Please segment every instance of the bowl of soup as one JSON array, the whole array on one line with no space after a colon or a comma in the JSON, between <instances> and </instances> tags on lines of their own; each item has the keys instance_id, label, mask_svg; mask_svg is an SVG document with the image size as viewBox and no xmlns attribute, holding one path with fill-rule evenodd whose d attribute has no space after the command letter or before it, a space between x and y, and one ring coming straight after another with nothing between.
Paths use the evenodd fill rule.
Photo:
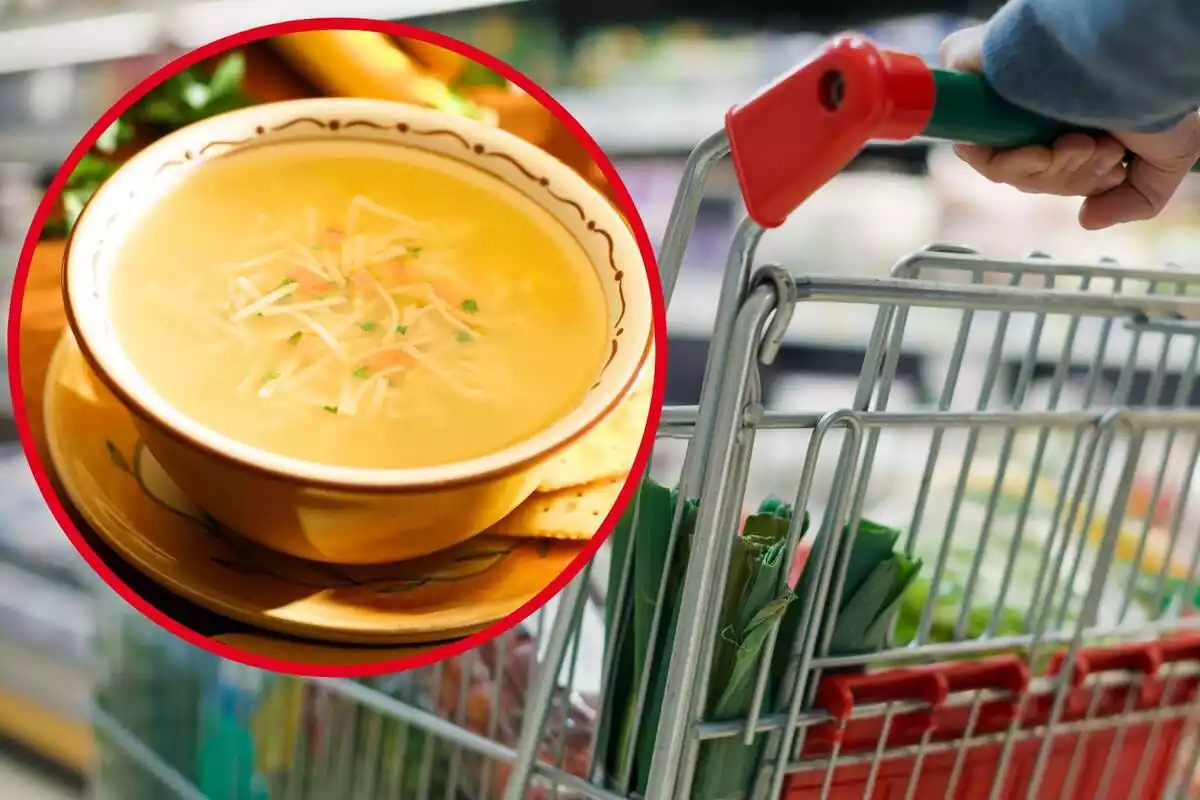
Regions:
<instances>
[{"instance_id":1,"label":"bowl of soup","mask_svg":"<svg viewBox=\"0 0 1200 800\"><path fill-rule=\"evenodd\" d=\"M148 450L180 488L228 530L294 556L333 563L381 563L420 556L461 542L500 520L533 492L541 466L593 426L626 395L649 351L653 317L647 268L629 226L594 187L544 151L485 124L399 103L323 98L260 105L195 123L150 145L121 167L93 197L72 231L64 260L64 289L69 325L93 371L130 411Z\"/></svg>"}]
</instances>

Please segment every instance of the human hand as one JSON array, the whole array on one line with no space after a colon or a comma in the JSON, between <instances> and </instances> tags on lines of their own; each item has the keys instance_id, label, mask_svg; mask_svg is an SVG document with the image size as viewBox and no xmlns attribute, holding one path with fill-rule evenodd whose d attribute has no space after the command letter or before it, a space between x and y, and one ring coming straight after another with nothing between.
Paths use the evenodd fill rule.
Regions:
<instances>
[{"instance_id":1,"label":"human hand","mask_svg":"<svg viewBox=\"0 0 1200 800\"><path fill-rule=\"evenodd\" d=\"M1150 219L1160 213L1200 157L1200 114L1192 114L1174 127L1160 133L1110 132L1106 137L1070 132L1048 146L1033 146L1004 150L972 144L955 145L957 156L990 181L1007 184L1028 193L1086 197L1079 214L1081 226L1094 231L1124 222ZM955 71L982 72L982 46L986 25L955 32L942 43L942 65Z\"/></svg>"}]
</instances>

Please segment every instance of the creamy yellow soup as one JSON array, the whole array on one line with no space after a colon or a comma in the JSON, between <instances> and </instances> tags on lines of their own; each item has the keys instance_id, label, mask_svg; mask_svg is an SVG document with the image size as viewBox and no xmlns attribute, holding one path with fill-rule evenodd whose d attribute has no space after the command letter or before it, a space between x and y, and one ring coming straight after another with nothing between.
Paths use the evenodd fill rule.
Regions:
<instances>
[{"instance_id":1,"label":"creamy yellow soup","mask_svg":"<svg viewBox=\"0 0 1200 800\"><path fill-rule=\"evenodd\" d=\"M495 452L536 434L575 406L597 379L605 358L607 313L601 284L583 249L553 216L519 191L480 170L434 154L368 142L308 141L265 146L221 157L198 169L139 219L118 248L111 289L112 315L122 347L145 378L168 402L207 428L272 453L323 464L367 468L412 468L456 462Z\"/></svg>"}]
</instances>

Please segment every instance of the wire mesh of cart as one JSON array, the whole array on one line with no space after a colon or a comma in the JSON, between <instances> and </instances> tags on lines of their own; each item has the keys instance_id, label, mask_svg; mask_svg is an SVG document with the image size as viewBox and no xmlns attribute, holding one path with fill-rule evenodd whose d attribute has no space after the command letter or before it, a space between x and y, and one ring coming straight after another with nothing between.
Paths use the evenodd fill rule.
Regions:
<instances>
[{"instance_id":1,"label":"wire mesh of cart","mask_svg":"<svg viewBox=\"0 0 1200 800\"><path fill-rule=\"evenodd\" d=\"M106 660L96 718L101 747L99 797L320 798L1117 798L1189 797L1200 755L1199 513L1187 505L1200 453L1200 273L1062 262L1039 253L1014 261L993 261L962 247L934 246L900 260L886 279L803 276L755 260L758 241L874 139L938 138L1008 146L1053 138L1059 127L1006 106L979 78L932 71L917 59L846 36L727 117L725 130L700 143L689 160L660 254L664 293L671 298L709 170L731 152L749 216L733 233L698 406L664 408L652 461L638 494L600 556L540 614L490 643L430 668L369 680L299 680L217 662L118 622L100 633ZM788 338L863 313L871 320L856 384L841 402L805 411L805 383L782 381L771 365ZM923 352L924 389L915 401L898 377L899 362Z\"/></svg>"}]
</instances>

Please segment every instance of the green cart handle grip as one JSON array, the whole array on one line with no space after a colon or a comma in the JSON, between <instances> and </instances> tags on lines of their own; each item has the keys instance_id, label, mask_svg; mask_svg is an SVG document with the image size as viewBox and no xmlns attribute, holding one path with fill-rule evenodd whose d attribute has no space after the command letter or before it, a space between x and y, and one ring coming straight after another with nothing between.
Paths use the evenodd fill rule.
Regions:
<instances>
[{"instance_id":1,"label":"green cart handle grip","mask_svg":"<svg viewBox=\"0 0 1200 800\"><path fill-rule=\"evenodd\" d=\"M931 116L922 134L927 138L1005 148L1049 144L1062 135L1074 131L1097 134L1102 132L1072 126L1023 109L1004 100L988 83L982 75L934 69L932 73L934 82L934 103ZM1191 170L1200 171L1200 161Z\"/></svg>"},{"instance_id":2,"label":"green cart handle grip","mask_svg":"<svg viewBox=\"0 0 1200 800\"><path fill-rule=\"evenodd\" d=\"M934 103L931 116L922 135L934 139L1004 148L1049 144L1062 135L1078 129L1016 106L1001 98L982 75L931 69L934 82Z\"/></svg>"}]
</instances>

